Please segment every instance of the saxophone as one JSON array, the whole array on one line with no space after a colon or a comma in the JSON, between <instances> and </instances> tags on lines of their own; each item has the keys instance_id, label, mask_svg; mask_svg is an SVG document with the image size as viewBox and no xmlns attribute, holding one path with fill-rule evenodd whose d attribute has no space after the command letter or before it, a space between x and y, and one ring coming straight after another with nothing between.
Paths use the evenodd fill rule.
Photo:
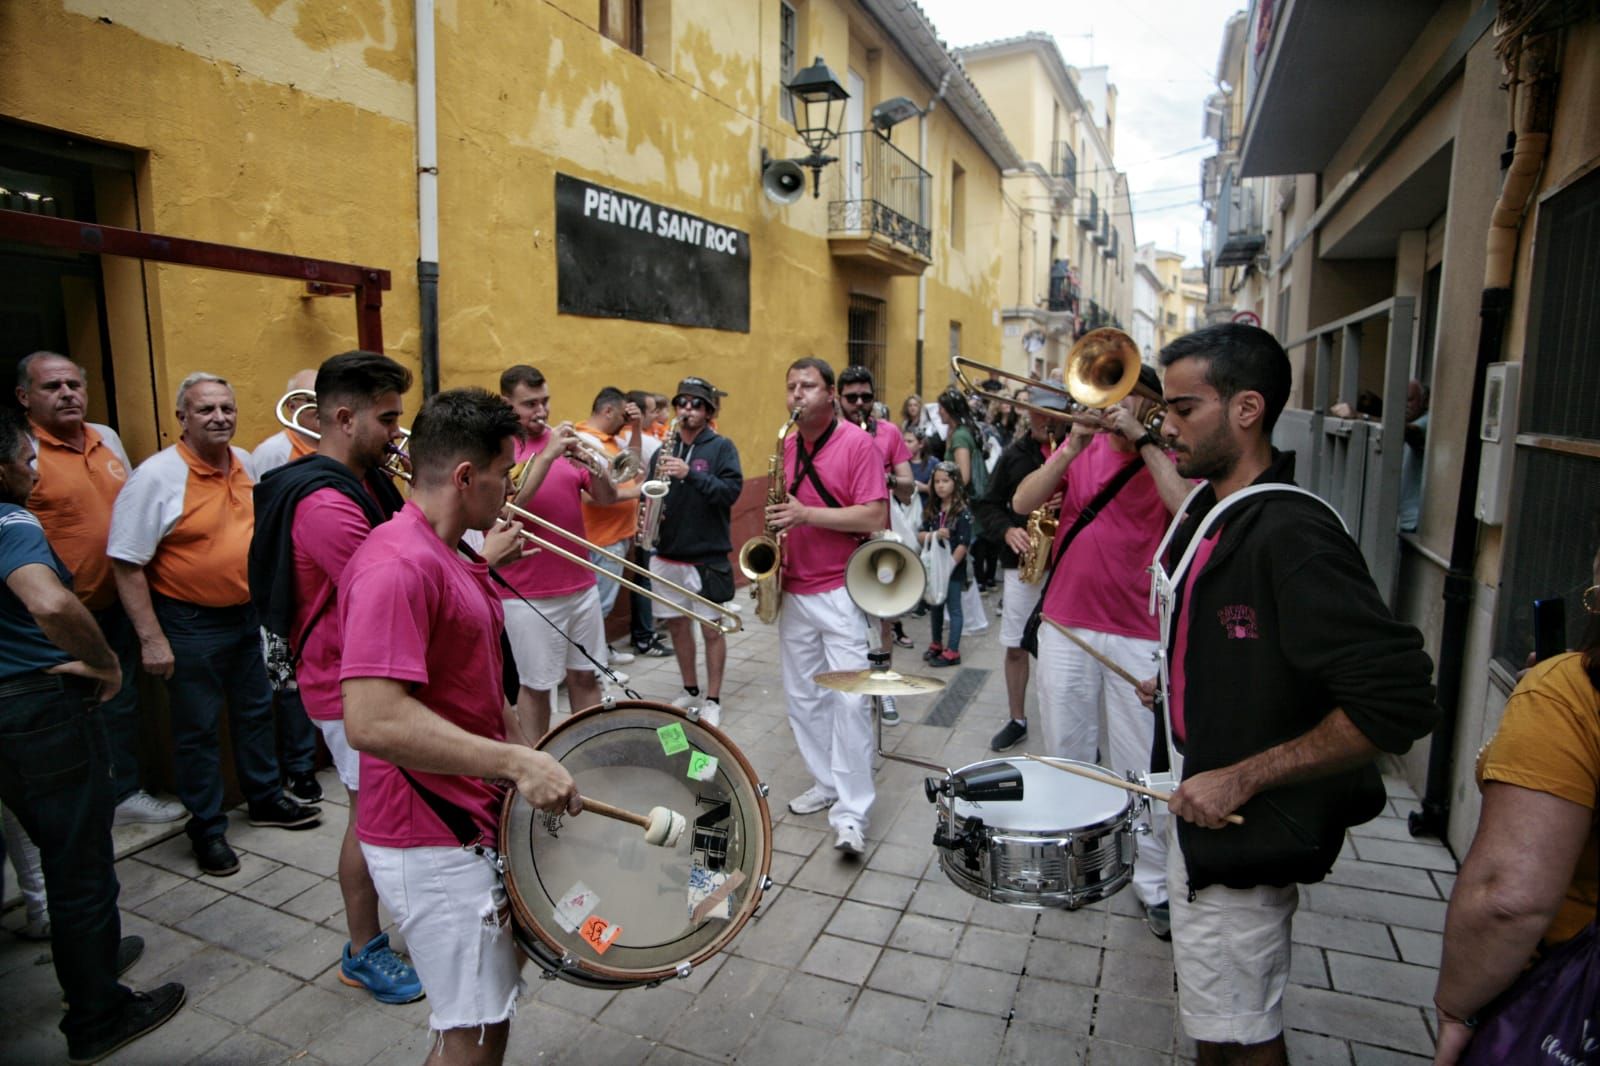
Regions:
<instances>
[{"instance_id":1,"label":"saxophone","mask_svg":"<svg viewBox=\"0 0 1600 1066\"><path fill-rule=\"evenodd\" d=\"M776 621L781 605L781 573L783 532L767 525L763 533L749 539L740 547L737 566L750 583L758 620L770 624ZM788 497L784 477L784 440L802 413L804 407L796 406L778 433L776 447L768 468L769 486L766 503L768 507L784 504Z\"/></svg>"},{"instance_id":2,"label":"saxophone","mask_svg":"<svg viewBox=\"0 0 1600 1066\"><path fill-rule=\"evenodd\" d=\"M660 525L665 509L665 499L670 489L670 483L663 478L644 481L640 488L641 496L644 501L639 510L636 543L646 551L655 551ZM677 418L674 417L662 442L660 454L671 457L675 452L678 441Z\"/></svg>"},{"instance_id":3,"label":"saxophone","mask_svg":"<svg viewBox=\"0 0 1600 1066\"><path fill-rule=\"evenodd\" d=\"M1027 584L1036 584L1043 578L1049 558L1049 554L1058 529L1058 512L1047 503L1031 512L1026 527L1028 547L1018 558L1018 579Z\"/></svg>"}]
</instances>

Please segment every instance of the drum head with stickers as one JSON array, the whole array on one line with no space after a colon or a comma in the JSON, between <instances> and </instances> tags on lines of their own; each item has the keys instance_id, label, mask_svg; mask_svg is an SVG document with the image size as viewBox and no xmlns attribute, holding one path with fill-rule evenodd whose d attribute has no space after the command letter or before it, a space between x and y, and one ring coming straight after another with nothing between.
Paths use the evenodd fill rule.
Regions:
<instances>
[{"instance_id":1,"label":"drum head with stickers","mask_svg":"<svg viewBox=\"0 0 1600 1066\"><path fill-rule=\"evenodd\" d=\"M725 947L754 911L765 888L771 853L771 823L763 789L746 759L721 731L694 722L670 704L623 700L610 708L595 708L573 715L538 744L574 777L579 793L642 814L662 805L685 816L689 826L671 849L646 843L643 829L592 813L555 817L538 812L513 792L502 811L500 843L518 941L545 971L581 984L620 986L650 983L685 972Z\"/></svg>"}]
</instances>

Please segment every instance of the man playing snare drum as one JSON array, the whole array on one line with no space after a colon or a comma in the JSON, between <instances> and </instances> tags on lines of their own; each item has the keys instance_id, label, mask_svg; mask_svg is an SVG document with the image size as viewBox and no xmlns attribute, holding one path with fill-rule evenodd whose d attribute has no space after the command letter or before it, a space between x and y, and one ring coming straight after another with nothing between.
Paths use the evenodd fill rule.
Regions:
<instances>
[{"instance_id":1,"label":"man playing snare drum","mask_svg":"<svg viewBox=\"0 0 1600 1066\"><path fill-rule=\"evenodd\" d=\"M428 998L436 1041L430 1062L479 1065L502 1062L520 983L520 965L495 855L500 781L509 781L537 808L575 813L582 807L572 778L553 758L530 748L503 693L500 635L504 617L485 564L459 555L456 547L466 529L488 530L505 503L518 423L509 404L480 389L441 392L426 403L415 421L409 447L414 477L410 502L388 522L374 529L347 565L340 603L344 649L341 677L347 739L361 754L357 834L380 898L396 919Z\"/></svg>"}]
</instances>

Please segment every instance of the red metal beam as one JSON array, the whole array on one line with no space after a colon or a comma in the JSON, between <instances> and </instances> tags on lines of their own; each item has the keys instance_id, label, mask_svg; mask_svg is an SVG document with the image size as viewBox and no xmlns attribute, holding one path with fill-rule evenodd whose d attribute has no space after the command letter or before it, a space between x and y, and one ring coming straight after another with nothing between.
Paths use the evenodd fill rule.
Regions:
<instances>
[{"instance_id":1,"label":"red metal beam","mask_svg":"<svg viewBox=\"0 0 1600 1066\"><path fill-rule=\"evenodd\" d=\"M382 352L382 292L391 288L390 271L337 261L314 259L263 250L167 236L160 234L0 209L0 241L55 248L80 253L114 255L202 268L344 286L354 290L357 302L358 342L363 349Z\"/></svg>"}]
</instances>

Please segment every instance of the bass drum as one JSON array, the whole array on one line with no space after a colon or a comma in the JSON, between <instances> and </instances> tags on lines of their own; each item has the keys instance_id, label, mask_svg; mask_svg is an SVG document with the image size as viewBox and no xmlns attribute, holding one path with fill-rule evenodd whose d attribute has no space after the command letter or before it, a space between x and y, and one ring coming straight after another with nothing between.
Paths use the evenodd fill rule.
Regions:
<instances>
[{"instance_id":1,"label":"bass drum","mask_svg":"<svg viewBox=\"0 0 1600 1066\"><path fill-rule=\"evenodd\" d=\"M640 813L661 805L684 815L689 825L674 848L647 845L640 829L598 815L554 816L535 810L513 790L502 809L499 840L514 930L519 946L548 976L595 988L624 989L684 976L729 944L759 904L768 886L772 836L766 786L758 782L748 761L725 734L664 703L631 700L581 711L554 728L537 745L570 772L580 793Z\"/></svg>"}]
</instances>

